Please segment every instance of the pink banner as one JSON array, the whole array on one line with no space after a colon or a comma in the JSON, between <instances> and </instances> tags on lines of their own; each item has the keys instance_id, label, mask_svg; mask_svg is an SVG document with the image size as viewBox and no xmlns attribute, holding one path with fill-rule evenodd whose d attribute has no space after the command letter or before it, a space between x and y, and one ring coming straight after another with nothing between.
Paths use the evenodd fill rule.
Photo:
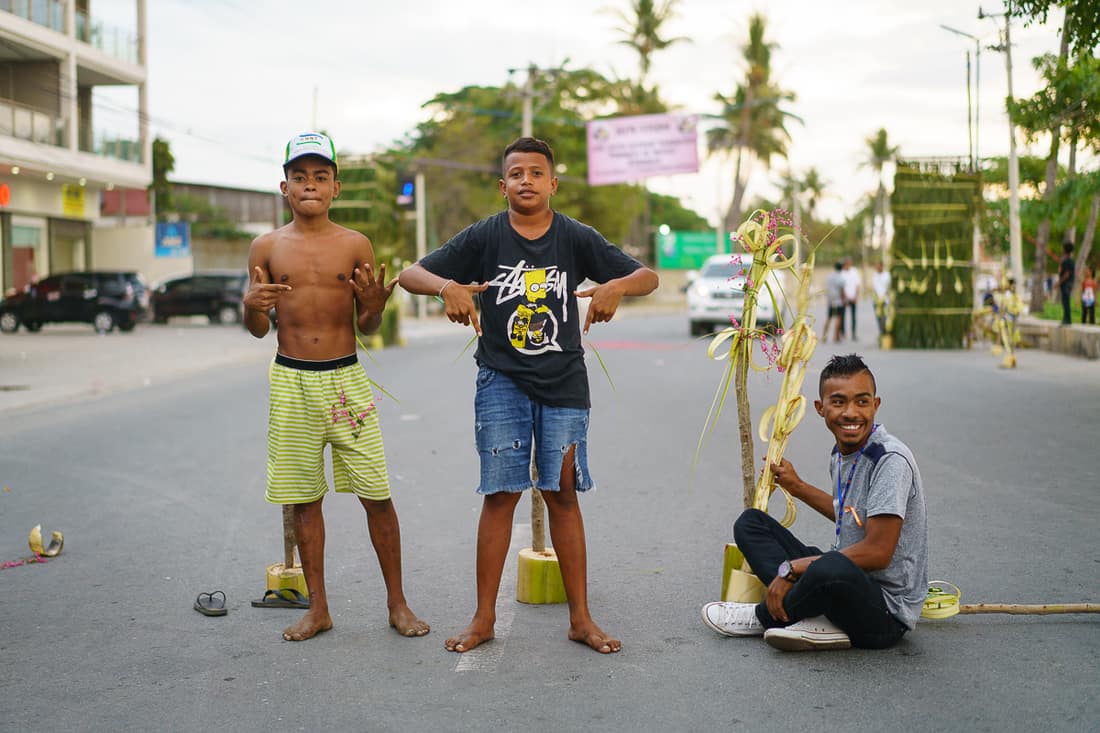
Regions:
<instances>
[{"instance_id":1,"label":"pink banner","mask_svg":"<svg viewBox=\"0 0 1100 733\"><path fill-rule=\"evenodd\" d=\"M699 167L697 145L697 115L657 114L593 120L587 123L588 181L590 186L639 181L647 177L697 172Z\"/></svg>"}]
</instances>

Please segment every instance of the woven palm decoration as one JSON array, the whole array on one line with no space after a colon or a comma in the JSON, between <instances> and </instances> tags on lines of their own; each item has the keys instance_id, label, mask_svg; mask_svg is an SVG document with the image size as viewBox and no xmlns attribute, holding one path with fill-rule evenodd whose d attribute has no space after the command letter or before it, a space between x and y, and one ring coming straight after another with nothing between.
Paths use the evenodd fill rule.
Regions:
<instances>
[{"instance_id":1,"label":"woven palm decoration","mask_svg":"<svg viewBox=\"0 0 1100 733\"><path fill-rule=\"evenodd\" d=\"M933 349L967 348L972 317L973 287L972 239L975 208L979 203L979 178L961 161L940 159L898 160L891 203L894 231L891 253L891 300L893 307L886 326L896 348Z\"/></svg>"}]
</instances>

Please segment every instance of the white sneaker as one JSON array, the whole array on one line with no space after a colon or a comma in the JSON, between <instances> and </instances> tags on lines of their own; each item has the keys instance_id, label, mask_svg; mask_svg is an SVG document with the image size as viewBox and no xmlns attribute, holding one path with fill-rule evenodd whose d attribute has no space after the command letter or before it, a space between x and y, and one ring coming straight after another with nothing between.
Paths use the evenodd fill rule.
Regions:
<instances>
[{"instance_id":1,"label":"white sneaker","mask_svg":"<svg viewBox=\"0 0 1100 733\"><path fill-rule=\"evenodd\" d=\"M773 647L785 651L800 651L842 649L850 648L851 644L848 635L823 616L801 620L786 627L769 628L764 635L764 641Z\"/></svg>"},{"instance_id":2,"label":"white sneaker","mask_svg":"<svg viewBox=\"0 0 1100 733\"><path fill-rule=\"evenodd\" d=\"M701 610L702 618L705 624L720 634L733 637L754 636L760 636L764 634L764 629L756 614L756 604L750 603L722 602L711 602L704 605Z\"/></svg>"}]
</instances>

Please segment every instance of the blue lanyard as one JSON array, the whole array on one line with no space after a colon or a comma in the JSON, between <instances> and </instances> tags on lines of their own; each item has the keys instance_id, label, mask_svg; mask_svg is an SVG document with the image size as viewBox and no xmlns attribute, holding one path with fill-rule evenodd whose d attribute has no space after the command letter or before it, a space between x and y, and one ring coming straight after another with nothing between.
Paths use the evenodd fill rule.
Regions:
<instances>
[{"instance_id":1,"label":"blue lanyard","mask_svg":"<svg viewBox=\"0 0 1100 733\"><path fill-rule=\"evenodd\" d=\"M845 500L848 495L858 463L870 441L870 434L867 440L859 450L852 464L842 488L841 481L841 472L843 457L838 450L837 461L837 492L834 498L835 532L834 550L839 548L842 519L845 507ZM871 431L871 436L877 429L878 425L874 424Z\"/></svg>"}]
</instances>

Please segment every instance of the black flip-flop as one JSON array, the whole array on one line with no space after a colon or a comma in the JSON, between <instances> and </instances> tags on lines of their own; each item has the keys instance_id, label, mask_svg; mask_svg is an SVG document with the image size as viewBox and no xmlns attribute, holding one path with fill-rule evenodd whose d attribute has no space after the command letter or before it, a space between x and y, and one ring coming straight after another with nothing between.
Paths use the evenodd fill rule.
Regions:
<instances>
[{"instance_id":1,"label":"black flip-flop","mask_svg":"<svg viewBox=\"0 0 1100 733\"><path fill-rule=\"evenodd\" d=\"M281 588L279 589L268 589L261 600L252 600L251 606L261 608L295 608L306 609L310 608L310 599L294 588Z\"/></svg>"},{"instance_id":2,"label":"black flip-flop","mask_svg":"<svg viewBox=\"0 0 1100 733\"><path fill-rule=\"evenodd\" d=\"M217 590L213 592L205 592L201 593L197 596L193 606L195 610L207 616L223 616L227 614L226 603L226 596L223 591Z\"/></svg>"}]
</instances>

